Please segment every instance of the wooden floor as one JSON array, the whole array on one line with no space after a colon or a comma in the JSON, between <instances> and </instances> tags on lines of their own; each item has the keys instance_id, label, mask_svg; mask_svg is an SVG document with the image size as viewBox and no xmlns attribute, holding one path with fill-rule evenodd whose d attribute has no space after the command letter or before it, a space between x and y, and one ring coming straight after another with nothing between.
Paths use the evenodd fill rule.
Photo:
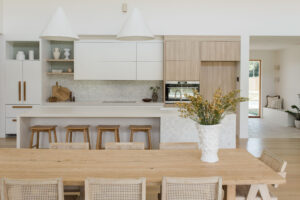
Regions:
<instances>
[{"instance_id":1,"label":"wooden floor","mask_svg":"<svg viewBox=\"0 0 300 200\"><path fill-rule=\"evenodd\" d=\"M246 148L249 152L258 157L265 148L277 154L288 162L287 169L287 184L281 186L273 192L278 196L280 200L300 200L300 139L295 138L289 139L269 139L251 138L247 140L238 140L238 148ZM0 139L0 148L14 148L16 143L15 138L9 138L5 139Z\"/></svg>"}]
</instances>

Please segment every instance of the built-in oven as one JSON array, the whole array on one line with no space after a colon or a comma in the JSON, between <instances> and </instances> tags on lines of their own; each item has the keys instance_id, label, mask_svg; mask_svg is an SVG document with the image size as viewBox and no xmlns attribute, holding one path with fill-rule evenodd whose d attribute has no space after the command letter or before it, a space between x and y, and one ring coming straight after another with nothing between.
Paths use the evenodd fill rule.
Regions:
<instances>
[{"instance_id":1,"label":"built-in oven","mask_svg":"<svg viewBox=\"0 0 300 200\"><path fill-rule=\"evenodd\" d=\"M193 96L194 94L194 90L198 91L199 93L200 89L200 82L198 81L167 81L165 85L165 103L170 104L183 101L189 101L187 97L188 96Z\"/></svg>"}]
</instances>

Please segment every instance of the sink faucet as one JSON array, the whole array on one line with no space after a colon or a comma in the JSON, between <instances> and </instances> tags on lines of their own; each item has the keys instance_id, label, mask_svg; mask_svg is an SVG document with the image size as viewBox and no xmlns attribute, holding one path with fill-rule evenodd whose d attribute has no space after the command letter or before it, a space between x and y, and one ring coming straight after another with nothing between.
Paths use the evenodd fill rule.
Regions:
<instances>
[{"instance_id":1,"label":"sink faucet","mask_svg":"<svg viewBox=\"0 0 300 200\"><path fill-rule=\"evenodd\" d=\"M175 100L177 96L177 92L179 92L180 97L180 101L182 101L182 94L180 90L176 90L175 93Z\"/></svg>"}]
</instances>

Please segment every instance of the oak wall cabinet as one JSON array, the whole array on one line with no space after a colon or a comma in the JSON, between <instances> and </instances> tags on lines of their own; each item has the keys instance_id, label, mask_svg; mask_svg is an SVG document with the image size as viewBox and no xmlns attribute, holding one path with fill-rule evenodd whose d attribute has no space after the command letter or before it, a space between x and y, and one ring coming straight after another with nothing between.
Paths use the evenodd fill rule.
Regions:
<instances>
[{"instance_id":1,"label":"oak wall cabinet","mask_svg":"<svg viewBox=\"0 0 300 200\"><path fill-rule=\"evenodd\" d=\"M166 39L164 45L164 57L165 55L164 71L165 81L199 81L200 75L200 69L201 65L200 56L199 49L200 51L200 42L196 40L184 39L178 39L174 40L174 39L170 40Z\"/></svg>"},{"instance_id":2,"label":"oak wall cabinet","mask_svg":"<svg viewBox=\"0 0 300 200\"><path fill-rule=\"evenodd\" d=\"M207 99L211 100L215 91L219 88L222 89L224 95L225 94L236 89L237 84L236 79L237 81L237 67L236 62L202 62L201 70L200 85L200 93Z\"/></svg>"},{"instance_id":3,"label":"oak wall cabinet","mask_svg":"<svg viewBox=\"0 0 300 200\"><path fill-rule=\"evenodd\" d=\"M6 104L40 104L41 100L41 66L40 61L26 61L10 60L6 60L5 66L6 76L6 92L7 90L6 97Z\"/></svg>"},{"instance_id":4,"label":"oak wall cabinet","mask_svg":"<svg viewBox=\"0 0 300 200\"><path fill-rule=\"evenodd\" d=\"M203 61L240 61L240 42L236 41L204 41L202 42L201 43L201 48L200 53L202 62Z\"/></svg>"}]
</instances>

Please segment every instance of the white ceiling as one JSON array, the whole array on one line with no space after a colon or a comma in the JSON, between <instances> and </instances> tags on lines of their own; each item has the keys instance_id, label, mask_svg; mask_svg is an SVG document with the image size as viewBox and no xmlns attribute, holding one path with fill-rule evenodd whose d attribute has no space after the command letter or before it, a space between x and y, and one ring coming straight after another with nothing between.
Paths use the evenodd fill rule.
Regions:
<instances>
[{"instance_id":1,"label":"white ceiling","mask_svg":"<svg viewBox=\"0 0 300 200\"><path fill-rule=\"evenodd\" d=\"M253 50L278 50L287 48L293 46L300 46L300 36L252 36L250 39L250 49Z\"/></svg>"}]
</instances>

